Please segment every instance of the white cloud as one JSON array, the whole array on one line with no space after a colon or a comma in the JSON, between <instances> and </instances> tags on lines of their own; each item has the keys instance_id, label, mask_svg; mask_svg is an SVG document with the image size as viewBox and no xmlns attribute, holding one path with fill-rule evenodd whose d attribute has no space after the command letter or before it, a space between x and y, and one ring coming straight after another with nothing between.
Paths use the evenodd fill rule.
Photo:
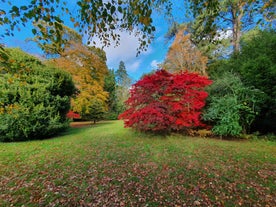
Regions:
<instances>
[{"instance_id":1,"label":"white cloud","mask_svg":"<svg viewBox=\"0 0 276 207\"><path fill-rule=\"evenodd\" d=\"M130 63L126 63L126 68L131 72L135 72L138 68L139 70L139 68L141 64L141 60L138 60L133 62L131 61Z\"/></svg>"},{"instance_id":2,"label":"white cloud","mask_svg":"<svg viewBox=\"0 0 276 207\"><path fill-rule=\"evenodd\" d=\"M232 30L229 29L225 31L218 31L217 36L214 38L217 40L221 40L230 38L232 35Z\"/></svg>"},{"instance_id":3,"label":"white cloud","mask_svg":"<svg viewBox=\"0 0 276 207\"><path fill-rule=\"evenodd\" d=\"M156 60L153 60L153 62L152 60L150 64L153 69L157 69L159 64L161 64L161 62Z\"/></svg>"},{"instance_id":4,"label":"white cloud","mask_svg":"<svg viewBox=\"0 0 276 207\"><path fill-rule=\"evenodd\" d=\"M106 51L107 61L107 65L115 69L118 67L120 61L124 61L127 70L131 72L136 71L139 67L143 58L144 57L152 53L153 49L150 47L145 51L141 52L141 53L137 58L137 48L138 48L140 44L138 40L140 38L133 33L129 34L131 33L124 31L118 31L118 34L120 34L120 43L116 48L115 43L113 43L108 47L104 47L105 53ZM99 40L97 41L96 42L98 47L102 46Z\"/></svg>"}]
</instances>

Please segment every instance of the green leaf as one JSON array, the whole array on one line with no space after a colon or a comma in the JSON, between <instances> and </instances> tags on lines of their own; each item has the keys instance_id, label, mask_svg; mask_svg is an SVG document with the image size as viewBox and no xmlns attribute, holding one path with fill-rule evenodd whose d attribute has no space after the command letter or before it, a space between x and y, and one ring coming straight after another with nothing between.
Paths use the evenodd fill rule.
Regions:
<instances>
[{"instance_id":1,"label":"green leaf","mask_svg":"<svg viewBox=\"0 0 276 207\"><path fill-rule=\"evenodd\" d=\"M116 10L115 6L112 6L111 9L111 14L113 14Z\"/></svg>"},{"instance_id":2,"label":"green leaf","mask_svg":"<svg viewBox=\"0 0 276 207\"><path fill-rule=\"evenodd\" d=\"M37 34L37 30L36 29L32 29L32 32L35 36Z\"/></svg>"},{"instance_id":3,"label":"green leaf","mask_svg":"<svg viewBox=\"0 0 276 207\"><path fill-rule=\"evenodd\" d=\"M118 9L119 12L122 13L123 13L123 10L121 6L119 6Z\"/></svg>"},{"instance_id":4,"label":"green leaf","mask_svg":"<svg viewBox=\"0 0 276 207\"><path fill-rule=\"evenodd\" d=\"M20 9L23 10L27 10L29 8L26 6L21 6Z\"/></svg>"}]
</instances>

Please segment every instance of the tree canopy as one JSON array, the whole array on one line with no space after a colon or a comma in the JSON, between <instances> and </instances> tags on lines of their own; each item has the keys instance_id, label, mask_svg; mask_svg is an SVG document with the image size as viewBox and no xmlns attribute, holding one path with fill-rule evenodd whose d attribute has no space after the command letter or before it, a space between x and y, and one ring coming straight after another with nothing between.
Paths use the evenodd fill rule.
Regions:
<instances>
[{"instance_id":1,"label":"tree canopy","mask_svg":"<svg viewBox=\"0 0 276 207\"><path fill-rule=\"evenodd\" d=\"M164 10L170 11L171 6L171 2L167 0L149 1L129 1L125 0L109 1L101 0L77 1L74 5L70 2L59 0L50 0L38 1L34 0L24 4L3 0L0 0L4 6L0 9L0 25L6 25L8 26L2 35L13 35L15 30L30 23L35 22L36 26L32 30L34 35L40 34L45 40L55 35L55 44L62 45L63 27L62 25L67 17L69 18L76 29L80 32L88 35L88 44L93 43L95 37L99 38L104 45L109 46L112 40L119 44L120 38L119 31L127 31L134 32L139 38L140 46L139 44L138 53L143 50L146 50L147 46L151 43L155 29L155 27L152 23L152 14L154 9L159 8L165 8ZM46 23L51 28L45 27ZM71 7L73 7L75 11L73 12Z\"/></svg>"},{"instance_id":2,"label":"tree canopy","mask_svg":"<svg viewBox=\"0 0 276 207\"><path fill-rule=\"evenodd\" d=\"M96 104L98 109L98 105L101 104L102 106L101 111L105 111L107 106L106 107L106 102L108 97L108 93L104 89L104 78L108 71L106 64L94 51L94 49L83 45L75 42L74 47L66 50L61 57L51 60L54 64L56 66L68 72L72 75L74 82L78 90L78 94L72 100L72 110L82 115L82 118L87 118L88 120L91 116L93 105Z\"/></svg>"},{"instance_id":3,"label":"tree canopy","mask_svg":"<svg viewBox=\"0 0 276 207\"><path fill-rule=\"evenodd\" d=\"M3 6L0 10L0 25L5 26L5 29L1 35L13 35L15 30L32 23L35 25L32 29L33 35L40 35L42 41L54 37L55 44L59 49L64 44L63 37L63 25L66 19L70 19L72 24L79 32L87 35L88 39L87 44L95 43L95 38L99 38L106 47L113 41L118 45L120 41L120 31L130 31L137 35L139 40L138 54L142 51L147 49L153 38L156 29L153 23L153 11L164 11L168 17L173 16L172 12L172 5L178 3L171 0L141 1L118 0L114 1L97 0L77 1L74 3L61 0L49 0L39 1L35 0L26 2L13 2L6 0L1 0ZM264 0L260 1L254 0L186 0L187 11L192 14L192 19L193 41L197 43L208 40L212 41L216 40L219 34L224 30L230 29L232 32L232 42L235 51L239 50L240 39L242 30L260 23L272 23L275 19L275 2L272 0Z\"/></svg>"},{"instance_id":4,"label":"tree canopy","mask_svg":"<svg viewBox=\"0 0 276 207\"><path fill-rule=\"evenodd\" d=\"M211 81L207 78L194 73L184 72L176 74L172 74L164 70L158 70L153 74L147 75L132 86L129 99L126 101L127 105L127 110L120 115L120 119L124 119L126 127L131 127L137 130L142 131L165 133L169 133L173 131L183 131L189 128L200 127L206 126L202 123L200 118L201 114L201 110L204 106L208 93L204 91L205 87L211 84Z\"/></svg>"},{"instance_id":5,"label":"tree canopy","mask_svg":"<svg viewBox=\"0 0 276 207\"><path fill-rule=\"evenodd\" d=\"M202 41L210 40L209 42L218 41L220 35L223 35L224 31L231 30L231 38L234 51L237 52L240 50L240 44L242 33L242 31L247 30L261 23L265 24L275 22L275 12L273 11L276 7L275 1L271 0L222 0L189 0L192 14L193 14L194 20L191 27L193 31L193 41L198 44Z\"/></svg>"},{"instance_id":6,"label":"tree canopy","mask_svg":"<svg viewBox=\"0 0 276 207\"><path fill-rule=\"evenodd\" d=\"M164 69L165 69L171 72L178 72L182 70L192 72L196 72L202 75L206 75L208 73L206 73L208 58L202 54L202 52L191 42L190 38L191 34L185 34L186 30L182 29L177 32L177 33L173 42L169 49L169 50L166 56L166 59L163 65Z\"/></svg>"}]
</instances>

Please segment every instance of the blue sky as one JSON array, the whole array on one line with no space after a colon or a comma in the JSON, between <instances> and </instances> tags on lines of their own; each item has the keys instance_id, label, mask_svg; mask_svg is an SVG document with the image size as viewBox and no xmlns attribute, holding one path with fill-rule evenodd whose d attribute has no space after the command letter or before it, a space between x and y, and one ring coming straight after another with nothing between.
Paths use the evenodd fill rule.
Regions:
<instances>
[{"instance_id":1,"label":"blue sky","mask_svg":"<svg viewBox=\"0 0 276 207\"><path fill-rule=\"evenodd\" d=\"M138 80L143 73L147 73L154 69L157 69L157 64L162 62L166 55L169 45L166 41L164 37L168 29L169 25L163 14L158 13L154 13L154 17L153 22L156 27L155 38L151 45L149 47L147 51L143 52L137 57L136 56L138 44L137 38L133 35L131 35L127 32L121 33L121 44L117 47L111 46L108 48L103 48L106 52L107 56L107 62L108 68L117 70L120 60L124 61L127 70L129 74L134 80ZM15 37L7 37L0 39L0 42L4 44L9 47L20 47L25 51L32 54L38 55L42 55L42 53L35 43L29 42L25 42L27 38L33 37L31 30L31 25L27 26L26 28L22 27L20 31L15 32ZM175 0L174 9L174 16L178 17L177 21L182 22L184 21L183 1ZM24 4L24 1L13 1L13 3L17 2L19 3L15 5L21 4L20 5ZM2 9L5 5L1 5ZM1 1L0 4L4 4ZM67 25L67 22L64 23Z\"/></svg>"}]
</instances>

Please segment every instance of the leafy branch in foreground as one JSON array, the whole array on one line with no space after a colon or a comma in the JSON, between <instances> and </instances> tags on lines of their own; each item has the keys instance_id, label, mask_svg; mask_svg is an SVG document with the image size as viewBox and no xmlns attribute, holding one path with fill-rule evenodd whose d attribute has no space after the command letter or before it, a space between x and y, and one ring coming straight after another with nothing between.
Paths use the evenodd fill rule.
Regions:
<instances>
[{"instance_id":1,"label":"leafy branch in foreground","mask_svg":"<svg viewBox=\"0 0 276 207\"><path fill-rule=\"evenodd\" d=\"M130 31L137 35L140 43L139 47L137 50L138 54L142 51L146 49L151 42L156 27L152 23L152 14L154 9L161 8L167 9L169 14L171 6L171 2L167 0L149 1L129 1L125 0L109 1L99 0L81 1L77 1L75 5L64 1L57 0L31 1L27 4L21 6L9 1L1 0L4 9L0 9L0 25L6 25L7 27L2 35L9 35L13 36L16 29L20 30L20 26L26 26L29 22L36 23L40 21L46 22L53 29L46 30L42 23L37 24L37 27L32 28L32 33L35 35L40 32L44 37L56 36L56 43L60 43L62 39L62 25L65 21L66 18L69 18L73 24L80 32L84 33L88 36L88 40L87 44L93 43L95 44L94 38L99 38L105 47L110 45L111 41L115 41L118 46L120 39L119 31Z\"/></svg>"}]
</instances>

